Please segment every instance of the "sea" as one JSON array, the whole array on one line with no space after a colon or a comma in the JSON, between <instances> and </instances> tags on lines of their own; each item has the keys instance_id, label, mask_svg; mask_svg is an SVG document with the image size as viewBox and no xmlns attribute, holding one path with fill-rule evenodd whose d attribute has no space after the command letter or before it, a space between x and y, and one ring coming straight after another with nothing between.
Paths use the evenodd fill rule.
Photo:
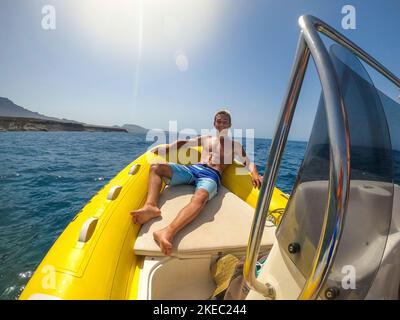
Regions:
<instances>
[{"instance_id":1,"label":"sea","mask_svg":"<svg viewBox=\"0 0 400 320\"><path fill-rule=\"evenodd\" d=\"M125 167L149 148L155 141L146 141L146 136L132 133L72 132L0 132L0 299L9 300L17 299L35 270L53 244L72 219L96 193ZM307 146L306 142L289 141L284 153L277 181L277 187L290 195ZM271 140L256 138L249 153L253 158L261 175L263 174Z\"/></svg>"}]
</instances>

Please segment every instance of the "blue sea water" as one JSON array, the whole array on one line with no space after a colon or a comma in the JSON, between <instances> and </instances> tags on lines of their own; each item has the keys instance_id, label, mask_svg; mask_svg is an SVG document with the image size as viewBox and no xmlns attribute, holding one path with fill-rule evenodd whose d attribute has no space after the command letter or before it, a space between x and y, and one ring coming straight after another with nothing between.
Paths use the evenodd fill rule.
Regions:
<instances>
[{"instance_id":1,"label":"blue sea water","mask_svg":"<svg viewBox=\"0 0 400 320\"><path fill-rule=\"evenodd\" d=\"M1 132L0 138L0 299L17 299L32 274L52 245L78 211L106 184L121 170L145 151L154 142L145 140L145 136L125 133L54 132ZM287 146L276 185L283 191L290 193L306 148L306 143L290 141ZM270 145L270 139L255 139L254 148L255 162L262 175Z\"/></svg>"}]
</instances>

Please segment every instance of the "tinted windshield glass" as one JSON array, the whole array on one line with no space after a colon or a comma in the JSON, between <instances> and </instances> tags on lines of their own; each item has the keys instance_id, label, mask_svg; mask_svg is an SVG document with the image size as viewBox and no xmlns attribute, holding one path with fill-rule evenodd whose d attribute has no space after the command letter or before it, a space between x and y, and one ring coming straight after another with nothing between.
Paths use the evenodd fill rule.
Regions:
<instances>
[{"instance_id":1,"label":"tinted windshield glass","mask_svg":"<svg viewBox=\"0 0 400 320\"><path fill-rule=\"evenodd\" d=\"M333 45L330 50L348 118L351 150L350 154L351 178L349 203L342 235L334 264L325 287L321 292L321 299L327 287L334 287L340 290L339 299L362 299L366 295L379 267L385 247L391 219L393 194L393 164L390 134L380 96L371 81L368 74L358 59L346 49L338 45ZM327 121L324 101L322 93L314 124L304 160L291 198L277 234L280 245L306 279L310 274L313 260L320 236L324 217L328 191L330 148L327 131ZM299 243L301 250L296 254L288 254L288 246L292 243Z\"/></svg>"}]
</instances>

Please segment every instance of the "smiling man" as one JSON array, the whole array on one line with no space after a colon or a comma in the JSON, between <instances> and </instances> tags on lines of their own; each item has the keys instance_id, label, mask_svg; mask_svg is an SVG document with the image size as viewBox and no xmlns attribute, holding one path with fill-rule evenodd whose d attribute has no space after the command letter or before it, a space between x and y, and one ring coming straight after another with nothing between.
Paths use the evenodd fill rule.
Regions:
<instances>
[{"instance_id":1,"label":"smiling man","mask_svg":"<svg viewBox=\"0 0 400 320\"><path fill-rule=\"evenodd\" d=\"M157 205L162 185L162 179L170 186L184 184L188 184L195 185L195 191L190 203L183 208L177 215L175 219L166 228L153 232L154 239L166 256L171 254L173 238L181 229L194 220L204 207L207 202L216 196L221 183L221 175L228 165L233 163L234 158L238 159L251 173L253 187L260 188L262 182L262 178L259 174L254 163L251 162L240 143L229 138L227 134L228 130L231 126L231 116L228 110L224 109L215 113L214 118L214 126L216 130L216 136L210 136L206 135L196 137L189 140L177 141L164 147L157 147L151 151L158 154L161 148L165 150L184 147L202 146L200 163L189 165L183 165L171 162L167 164L155 164L151 166L149 175L148 192L146 203L141 209L131 212L135 224L142 224L161 215L161 212Z\"/></svg>"}]
</instances>

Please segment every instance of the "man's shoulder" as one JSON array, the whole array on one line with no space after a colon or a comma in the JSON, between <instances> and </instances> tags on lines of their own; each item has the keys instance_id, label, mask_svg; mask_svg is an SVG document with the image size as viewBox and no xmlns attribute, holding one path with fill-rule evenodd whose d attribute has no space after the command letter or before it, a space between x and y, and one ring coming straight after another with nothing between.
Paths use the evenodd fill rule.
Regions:
<instances>
[{"instance_id":1,"label":"man's shoulder","mask_svg":"<svg viewBox=\"0 0 400 320\"><path fill-rule=\"evenodd\" d=\"M199 139L203 141L211 139L213 137L210 135L199 135L198 138Z\"/></svg>"},{"instance_id":2,"label":"man's shoulder","mask_svg":"<svg viewBox=\"0 0 400 320\"><path fill-rule=\"evenodd\" d=\"M241 142L240 142L236 140L232 140L234 145L237 147L240 147L241 149L242 145Z\"/></svg>"}]
</instances>

